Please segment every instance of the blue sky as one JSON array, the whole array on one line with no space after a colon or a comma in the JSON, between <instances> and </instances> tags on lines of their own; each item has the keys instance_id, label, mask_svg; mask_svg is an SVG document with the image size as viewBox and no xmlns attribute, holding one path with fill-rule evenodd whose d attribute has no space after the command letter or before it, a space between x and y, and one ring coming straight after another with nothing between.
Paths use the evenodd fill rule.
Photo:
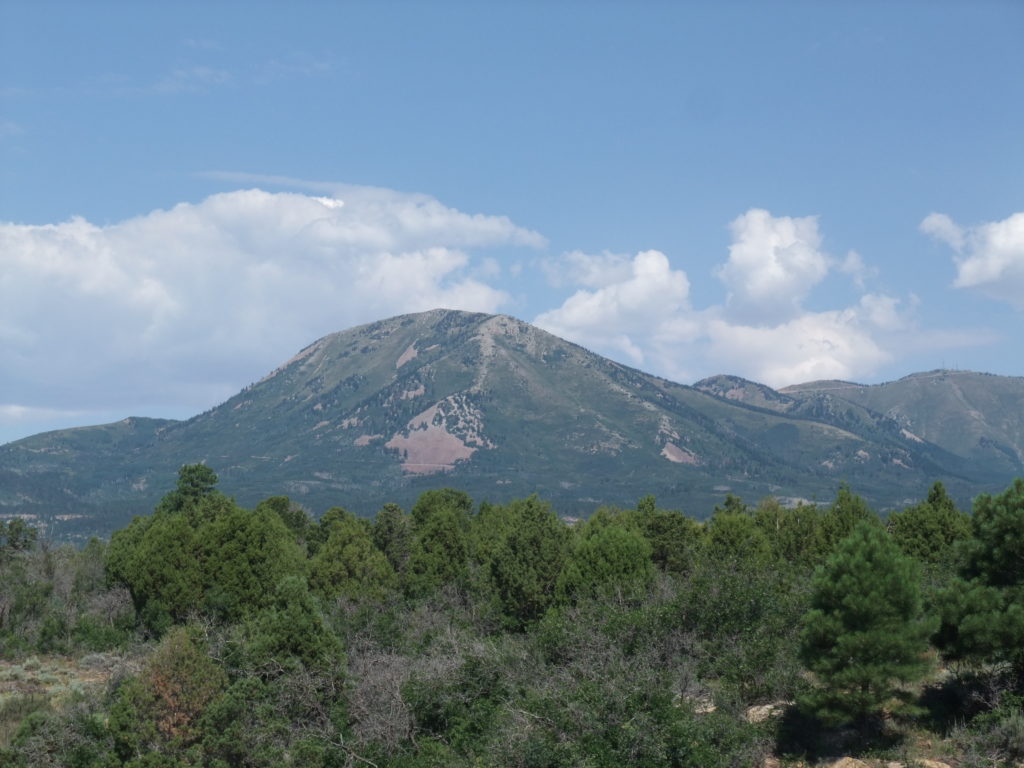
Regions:
<instances>
[{"instance_id":1,"label":"blue sky","mask_svg":"<svg viewBox=\"0 0 1024 768\"><path fill-rule=\"evenodd\" d=\"M676 3L659 2L73 3L4 1L0 10L0 439L136 415L186 417L220 402L326 332L438 305L514 314L620 361L688 383L722 371L779 386L822 377L874 382L944 366L1024 376L1024 5L1018 2Z\"/></svg>"}]
</instances>

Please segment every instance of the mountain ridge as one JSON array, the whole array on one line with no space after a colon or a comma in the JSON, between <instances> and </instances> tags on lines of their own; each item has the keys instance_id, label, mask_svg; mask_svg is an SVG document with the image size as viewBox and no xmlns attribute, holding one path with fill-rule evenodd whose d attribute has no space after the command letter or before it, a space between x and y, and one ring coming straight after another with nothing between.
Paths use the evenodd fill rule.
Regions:
<instances>
[{"instance_id":1,"label":"mountain ridge","mask_svg":"<svg viewBox=\"0 0 1024 768\"><path fill-rule=\"evenodd\" d=\"M766 495L827 500L844 480L882 509L919 499L932 481L942 478L961 499L1001 485L1024 465L1024 439L1016 440L1015 424L1001 430L990 415L968 423L996 447L958 453L955 439L938 440L910 429L916 411L863 385L840 397L820 381L778 390L734 376L715 376L688 387L617 363L510 316L437 309L369 323L321 337L260 379L208 411L183 421L131 417L113 424L44 433L0 446L0 514L37 514L76 532L107 532L134 513L146 512L173 483L178 466L204 460L220 474L222 488L245 505L282 492L318 513L336 504L367 515L389 500L408 505L421 490L446 484L463 488L477 499L501 500L538 491L565 514L587 514L599 503L630 504L652 492L662 503L701 517L728 491L753 500ZM1024 388L995 377L1003 397L1024 396ZM986 407L995 401L971 383L970 395ZM993 451L1005 459L994 469L985 465Z\"/></svg>"}]
</instances>

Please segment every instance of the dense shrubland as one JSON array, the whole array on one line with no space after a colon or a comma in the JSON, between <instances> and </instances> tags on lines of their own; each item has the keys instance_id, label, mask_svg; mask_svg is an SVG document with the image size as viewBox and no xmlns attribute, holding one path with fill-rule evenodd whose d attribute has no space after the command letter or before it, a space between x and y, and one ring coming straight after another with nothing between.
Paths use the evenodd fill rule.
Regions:
<instances>
[{"instance_id":1,"label":"dense shrubland","mask_svg":"<svg viewBox=\"0 0 1024 768\"><path fill-rule=\"evenodd\" d=\"M372 522L335 507L315 521L283 495L246 510L218 491L210 468L183 467L177 484L151 515L137 518L107 543L94 540L82 549L55 546L18 519L0 526L0 716L0 763L15 766L395 766L755 766L772 754L789 761L857 751L894 759L954 751L965 766L1024 760L1024 481L996 497L979 497L972 517L957 510L938 482L925 500L882 521L846 486L830 505L784 508L772 498L751 506L729 495L704 524L643 498L633 509L602 508L585 522L569 527L538 497L480 506L453 488L425 492L409 513L386 503ZM109 671L104 684L51 696L30 674L39 657L103 660Z\"/></svg>"}]
</instances>

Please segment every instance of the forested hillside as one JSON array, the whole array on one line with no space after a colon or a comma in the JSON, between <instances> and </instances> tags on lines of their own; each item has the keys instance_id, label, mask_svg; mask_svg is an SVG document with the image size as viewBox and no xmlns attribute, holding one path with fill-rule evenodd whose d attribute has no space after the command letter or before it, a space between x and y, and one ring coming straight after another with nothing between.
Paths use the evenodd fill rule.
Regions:
<instances>
[{"instance_id":1,"label":"forested hillside","mask_svg":"<svg viewBox=\"0 0 1024 768\"><path fill-rule=\"evenodd\" d=\"M190 465L150 515L138 517L107 541L93 540L80 550L54 544L17 519L0 528L0 759L2 765L157 768L196 766L700 766L806 765L855 754L875 765L930 759L961 766L1012 765L1024 760L1024 481L976 501L972 517L957 509L939 482L925 498L882 521L853 490L843 485L829 504L785 507L769 497L752 506L729 494L703 524L659 505L651 495L626 508L604 507L583 523L567 525L537 496L492 506L451 488L424 492L408 512L386 503L371 522L336 506L316 522L285 496L272 496L246 510L217 490L217 477L207 466Z\"/></svg>"}]
</instances>

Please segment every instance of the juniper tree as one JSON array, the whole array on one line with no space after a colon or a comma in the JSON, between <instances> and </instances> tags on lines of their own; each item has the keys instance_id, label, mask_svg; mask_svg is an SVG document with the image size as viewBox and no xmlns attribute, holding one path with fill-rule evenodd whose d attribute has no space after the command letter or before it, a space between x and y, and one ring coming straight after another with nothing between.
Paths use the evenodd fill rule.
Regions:
<instances>
[{"instance_id":1,"label":"juniper tree","mask_svg":"<svg viewBox=\"0 0 1024 768\"><path fill-rule=\"evenodd\" d=\"M848 484L842 483L833 502L824 512L819 521L821 532L828 552L832 552L841 540L847 537L860 523L866 521L881 528L881 522L875 512L871 510L863 498L852 492Z\"/></svg>"},{"instance_id":2,"label":"juniper tree","mask_svg":"<svg viewBox=\"0 0 1024 768\"><path fill-rule=\"evenodd\" d=\"M490 571L508 626L521 630L539 619L555 599L556 584L563 567L569 544L569 531L559 521L550 507L535 496L514 501L507 506L507 518L511 525L508 534L497 548L490 562Z\"/></svg>"},{"instance_id":3,"label":"juniper tree","mask_svg":"<svg viewBox=\"0 0 1024 768\"><path fill-rule=\"evenodd\" d=\"M375 547L370 534L354 515L332 522L327 540L310 563L309 583L312 590L325 598L345 597L353 600L362 597L381 598L398 585L393 569L386 556Z\"/></svg>"},{"instance_id":4,"label":"juniper tree","mask_svg":"<svg viewBox=\"0 0 1024 768\"><path fill-rule=\"evenodd\" d=\"M971 536L971 518L957 509L955 503L948 495L942 483L937 481L930 490L926 501L890 515L888 527L893 538L903 551L922 562L937 563L950 559L954 544Z\"/></svg>"},{"instance_id":5,"label":"juniper tree","mask_svg":"<svg viewBox=\"0 0 1024 768\"><path fill-rule=\"evenodd\" d=\"M581 530L557 583L557 594L564 602L572 603L578 600L628 593L649 585L654 576L651 545L638 529L630 525L623 525L613 521L605 524L588 524Z\"/></svg>"},{"instance_id":6,"label":"juniper tree","mask_svg":"<svg viewBox=\"0 0 1024 768\"><path fill-rule=\"evenodd\" d=\"M917 564L907 557L878 525L863 520L838 545L823 567L818 569L813 580L811 610L804 616L800 652L806 666L816 675L819 685L802 701L805 708L830 725L854 722L864 726L884 710L906 700L900 685L918 680L928 671L928 638L934 626L922 614Z\"/></svg>"}]
</instances>

